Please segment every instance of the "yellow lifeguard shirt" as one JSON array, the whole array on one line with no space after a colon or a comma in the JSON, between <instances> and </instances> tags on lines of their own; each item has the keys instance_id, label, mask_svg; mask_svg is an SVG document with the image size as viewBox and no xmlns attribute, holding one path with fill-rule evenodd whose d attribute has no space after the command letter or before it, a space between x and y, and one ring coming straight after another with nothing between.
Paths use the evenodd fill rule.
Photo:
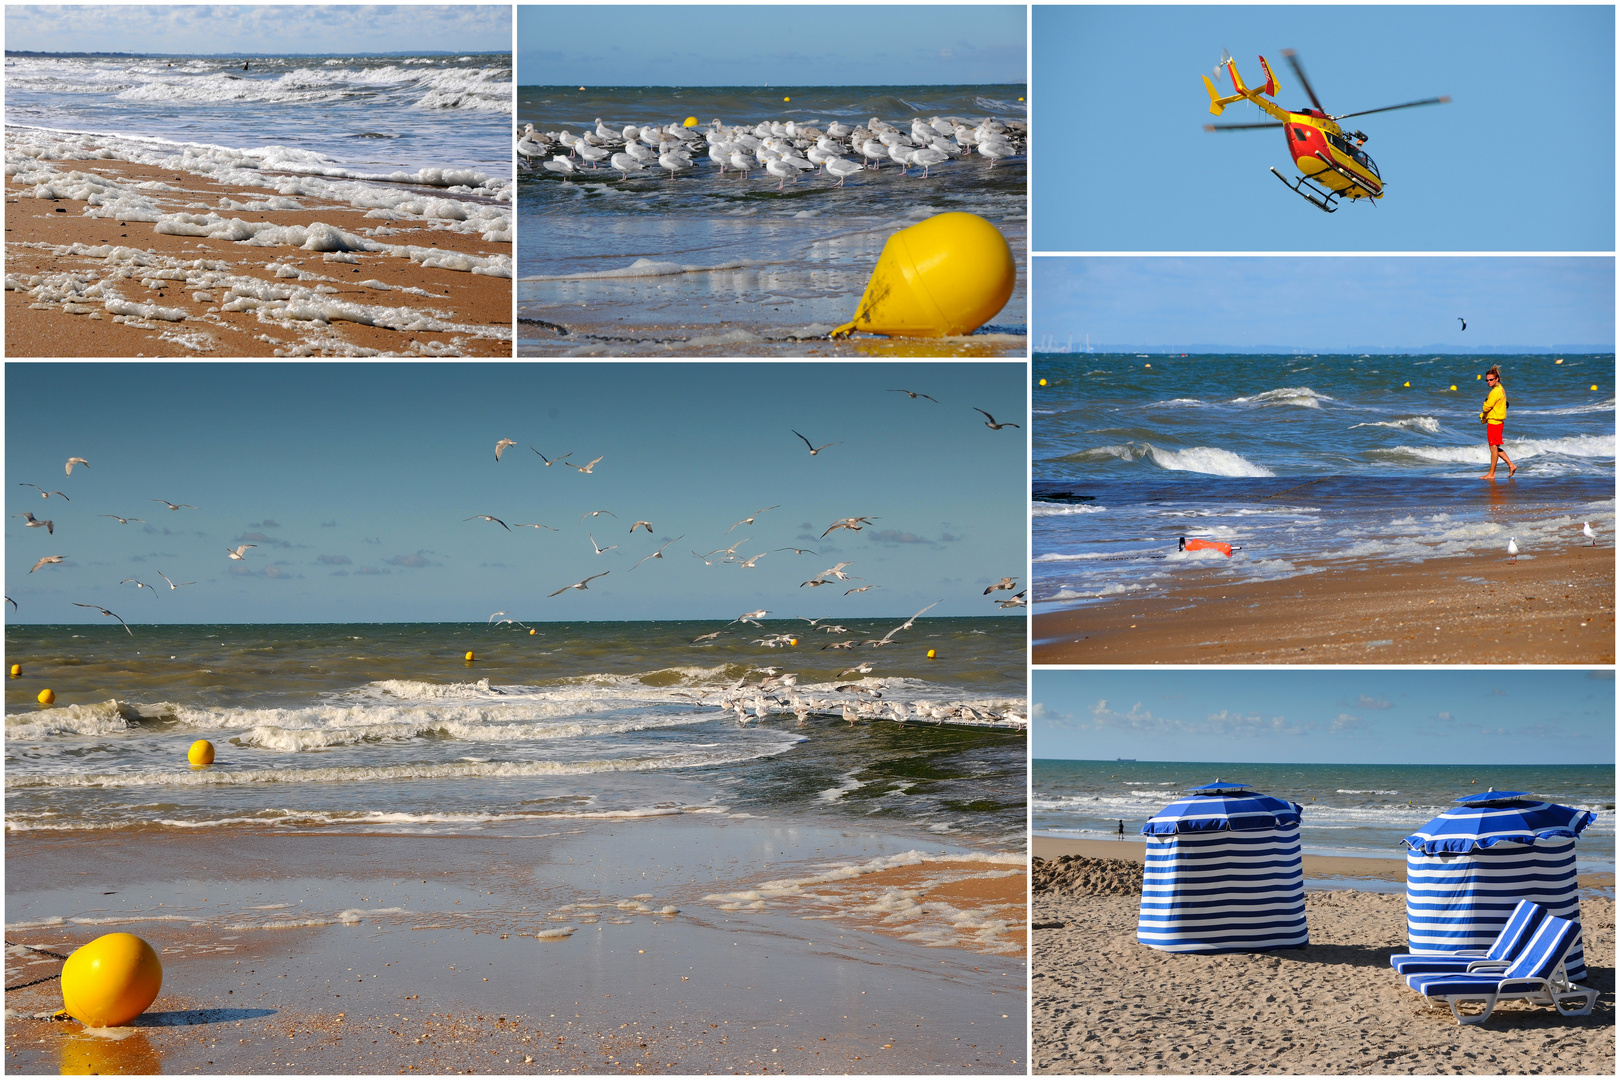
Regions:
<instances>
[{"instance_id":1,"label":"yellow lifeguard shirt","mask_svg":"<svg viewBox=\"0 0 1620 1080\"><path fill-rule=\"evenodd\" d=\"M1504 423L1507 409L1507 401L1504 390L1500 384L1492 388L1482 406L1481 421L1487 423Z\"/></svg>"}]
</instances>

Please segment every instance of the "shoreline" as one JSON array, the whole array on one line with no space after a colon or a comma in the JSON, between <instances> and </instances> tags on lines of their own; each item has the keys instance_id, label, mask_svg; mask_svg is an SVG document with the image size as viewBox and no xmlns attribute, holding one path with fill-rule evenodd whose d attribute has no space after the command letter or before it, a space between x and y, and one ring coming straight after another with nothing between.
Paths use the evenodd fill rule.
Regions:
<instances>
[{"instance_id":1,"label":"shoreline","mask_svg":"<svg viewBox=\"0 0 1620 1080\"><path fill-rule=\"evenodd\" d=\"M1021 855L907 854L903 837L762 819L674 816L610 822L559 821L441 835L239 831L230 842L163 829L6 837L9 938L60 953L104 933L127 929L150 940L166 963L163 994L134 1025L96 1037L34 1015L61 1005L58 982L8 993L7 1064L12 1072L53 1072L85 1061L98 1072L155 1064L162 1072L448 1072L992 1072L1022 1074L1025 1066L1024 874ZM9 949L8 984L50 974L60 963Z\"/></svg>"},{"instance_id":2,"label":"shoreline","mask_svg":"<svg viewBox=\"0 0 1620 1080\"><path fill-rule=\"evenodd\" d=\"M6 180L6 351L8 356L511 356L511 234L469 232L468 218L498 205L488 196L458 193L424 184L350 180L254 169L251 174L276 177L266 184L248 183L241 164L219 166L215 175L182 167L182 143L171 162L148 163L118 158L120 139L85 136L41 148L24 142L23 129L7 128L7 161L24 163ZM348 201L343 194L380 186L391 193L374 205Z\"/></svg>"},{"instance_id":3,"label":"shoreline","mask_svg":"<svg viewBox=\"0 0 1620 1080\"><path fill-rule=\"evenodd\" d=\"M1363 569L1324 568L1319 572L1274 581L1243 583L1190 577L1170 596L1134 597L1033 615L1034 664L1201 663L1235 664L1405 663L1602 664L1615 662L1615 550L1574 547L1511 564L1499 555L1449 558Z\"/></svg>"}]
</instances>

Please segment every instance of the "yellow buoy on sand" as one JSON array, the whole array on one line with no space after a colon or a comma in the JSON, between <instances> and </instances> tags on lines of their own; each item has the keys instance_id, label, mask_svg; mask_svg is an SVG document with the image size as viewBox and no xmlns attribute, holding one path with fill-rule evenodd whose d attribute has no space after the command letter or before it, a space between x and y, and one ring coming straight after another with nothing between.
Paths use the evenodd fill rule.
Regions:
<instances>
[{"instance_id":1,"label":"yellow buoy on sand","mask_svg":"<svg viewBox=\"0 0 1620 1080\"><path fill-rule=\"evenodd\" d=\"M66 961L60 974L65 1010L88 1027L122 1026L142 1013L157 998L162 982L162 965L154 949L142 939L127 933L113 933L98 938L77 949Z\"/></svg>"},{"instance_id":2,"label":"yellow buoy on sand","mask_svg":"<svg viewBox=\"0 0 1620 1080\"><path fill-rule=\"evenodd\" d=\"M39 691L41 692L37 696L37 700L40 704L49 705L54 703L55 699L54 691L48 688Z\"/></svg>"},{"instance_id":3,"label":"yellow buoy on sand","mask_svg":"<svg viewBox=\"0 0 1620 1080\"><path fill-rule=\"evenodd\" d=\"M215 749L209 740L196 740L190 747L188 751L188 761L195 766L211 765L215 757Z\"/></svg>"},{"instance_id":4,"label":"yellow buoy on sand","mask_svg":"<svg viewBox=\"0 0 1620 1080\"><path fill-rule=\"evenodd\" d=\"M852 321L834 330L830 336L839 338L854 332L929 338L969 334L996 315L1010 298L1016 282L1016 265L1008 243L994 225L980 216L960 211L940 214L892 234L886 242Z\"/></svg>"}]
</instances>

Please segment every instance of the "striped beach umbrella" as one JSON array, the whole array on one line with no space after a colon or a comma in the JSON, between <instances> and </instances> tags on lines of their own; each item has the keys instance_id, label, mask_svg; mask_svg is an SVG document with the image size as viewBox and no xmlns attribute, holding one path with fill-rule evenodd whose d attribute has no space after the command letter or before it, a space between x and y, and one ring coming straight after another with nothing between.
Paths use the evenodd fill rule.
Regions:
<instances>
[{"instance_id":1,"label":"striped beach umbrella","mask_svg":"<svg viewBox=\"0 0 1620 1080\"><path fill-rule=\"evenodd\" d=\"M1457 799L1458 803L1403 840L1408 847L1406 901L1410 952L1436 954L1488 948L1521 899L1530 900L1557 916L1579 922L1575 848L1577 838L1596 818L1592 812L1546 802L1524 792L1490 791ZM1566 967L1571 980L1585 977L1584 958L1579 939Z\"/></svg>"},{"instance_id":2,"label":"striped beach umbrella","mask_svg":"<svg viewBox=\"0 0 1620 1080\"><path fill-rule=\"evenodd\" d=\"M1218 781L1193 789L1150 819L1142 830L1146 840L1145 869L1137 935L1140 943L1161 951L1182 952L1244 951L1301 946L1308 944L1299 833L1301 806L1250 790L1246 785Z\"/></svg>"}]
</instances>

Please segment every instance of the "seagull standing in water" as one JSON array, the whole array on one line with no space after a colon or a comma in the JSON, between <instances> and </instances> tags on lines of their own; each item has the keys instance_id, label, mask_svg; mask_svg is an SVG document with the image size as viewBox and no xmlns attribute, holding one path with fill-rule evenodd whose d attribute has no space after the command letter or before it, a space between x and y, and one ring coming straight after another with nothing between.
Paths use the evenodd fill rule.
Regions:
<instances>
[{"instance_id":1,"label":"seagull standing in water","mask_svg":"<svg viewBox=\"0 0 1620 1080\"><path fill-rule=\"evenodd\" d=\"M1519 548L1514 537L1510 537L1507 547L1507 551L1512 561L1516 561L1519 554Z\"/></svg>"},{"instance_id":2,"label":"seagull standing in water","mask_svg":"<svg viewBox=\"0 0 1620 1080\"><path fill-rule=\"evenodd\" d=\"M94 609L99 611L104 615L118 620L124 627L131 637L134 637L132 632L122 618L110 611L97 605L74 602L74 606Z\"/></svg>"},{"instance_id":3,"label":"seagull standing in water","mask_svg":"<svg viewBox=\"0 0 1620 1080\"><path fill-rule=\"evenodd\" d=\"M1597 534L1592 528L1589 522L1584 523L1582 532L1584 537L1588 538L1591 542L1591 546L1595 546Z\"/></svg>"}]
</instances>

